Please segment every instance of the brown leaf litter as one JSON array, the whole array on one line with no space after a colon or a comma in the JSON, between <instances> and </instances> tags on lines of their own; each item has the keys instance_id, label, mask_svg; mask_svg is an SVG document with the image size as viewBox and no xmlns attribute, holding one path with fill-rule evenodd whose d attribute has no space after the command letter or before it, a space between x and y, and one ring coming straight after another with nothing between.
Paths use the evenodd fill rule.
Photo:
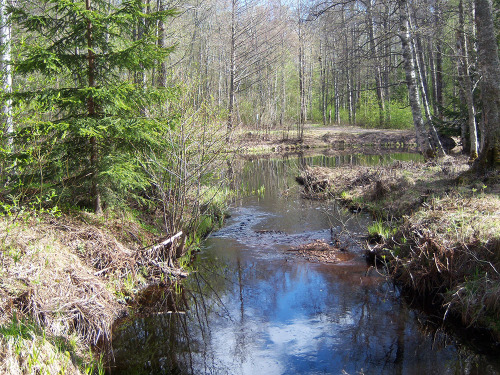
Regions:
<instances>
[{"instance_id":1,"label":"brown leaf litter","mask_svg":"<svg viewBox=\"0 0 500 375\"><path fill-rule=\"evenodd\" d=\"M292 248L287 251L301 256L312 262L335 264L352 260L354 258L354 254L348 252L343 248L331 245L322 240L317 240L311 243L305 244Z\"/></svg>"}]
</instances>

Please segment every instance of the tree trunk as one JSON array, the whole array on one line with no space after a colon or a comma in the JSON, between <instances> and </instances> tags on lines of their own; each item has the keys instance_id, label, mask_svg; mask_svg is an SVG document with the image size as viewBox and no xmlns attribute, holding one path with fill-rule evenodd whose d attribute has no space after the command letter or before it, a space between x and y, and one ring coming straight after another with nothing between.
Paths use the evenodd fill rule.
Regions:
<instances>
[{"instance_id":1,"label":"tree trunk","mask_svg":"<svg viewBox=\"0 0 500 375\"><path fill-rule=\"evenodd\" d=\"M384 124L384 120L385 108L383 91L382 84L382 75L378 53L378 51L375 42L375 38L373 18L372 11L372 0L366 0L366 14L368 26L368 34L371 52L374 63L375 73L375 78L377 99L379 110L379 126L382 128Z\"/></svg>"},{"instance_id":2,"label":"tree trunk","mask_svg":"<svg viewBox=\"0 0 500 375\"><path fill-rule=\"evenodd\" d=\"M163 59L160 63L157 80L157 86L165 88L167 85L167 77L166 72L167 68L166 65L166 61ZM158 34L159 32L158 44L160 48L165 48L166 46L165 24L161 19L158 24ZM165 11L164 0L158 0L157 7L159 11Z\"/></svg>"},{"instance_id":3,"label":"tree trunk","mask_svg":"<svg viewBox=\"0 0 500 375\"><path fill-rule=\"evenodd\" d=\"M391 121L391 108L390 110L391 103L390 80L390 75L392 63L392 44L389 38L387 37L383 47L384 49L384 64L383 77L384 97L386 105L386 111L385 123L390 125ZM391 29L390 20L391 11L390 7L388 3L385 4L383 26L384 34L388 35Z\"/></svg>"},{"instance_id":4,"label":"tree trunk","mask_svg":"<svg viewBox=\"0 0 500 375\"><path fill-rule=\"evenodd\" d=\"M331 55L331 72L333 83L333 97L334 117L333 122L338 125L340 122L340 99L339 92L338 73L338 69L337 67L338 63L336 57L336 42L335 35L333 35L332 43L333 49Z\"/></svg>"},{"instance_id":5,"label":"tree trunk","mask_svg":"<svg viewBox=\"0 0 500 375\"><path fill-rule=\"evenodd\" d=\"M417 32L414 38L409 38L412 40L410 44L413 51L413 55L418 75L418 82L420 87L424 112L428 129L431 146L435 153L439 156L444 156L445 154L443 147L440 141L439 136L433 122L433 118L430 109L430 99L427 81L427 76L424 55L420 34ZM410 27L413 30L419 30L418 24L412 25L412 19L409 15Z\"/></svg>"},{"instance_id":6,"label":"tree trunk","mask_svg":"<svg viewBox=\"0 0 500 375\"><path fill-rule=\"evenodd\" d=\"M417 85L415 65L411 48L408 13L406 0L398 0L400 15L400 22L401 32L400 36L402 44L403 59L410 106L412 111L413 120L419 149L425 157L433 157L434 153L430 145L427 132L426 132L423 120L419 94Z\"/></svg>"},{"instance_id":7,"label":"tree trunk","mask_svg":"<svg viewBox=\"0 0 500 375\"><path fill-rule=\"evenodd\" d=\"M418 81L420 86L422 98L422 103L426 120L432 148L438 156L444 156L445 154L444 150L438 136L436 129L433 124L432 119L432 115L430 111L429 99L428 92L428 88L426 82L426 78L423 55L421 49L421 43L410 43L414 53L412 57L413 57L416 64L416 69L418 73ZM420 38L416 37L417 41Z\"/></svg>"},{"instance_id":8,"label":"tree trunk","mask_svg":"<svg viewBox=\"0 0 500 375\"><path fill-rule=\"evenodd\" d=\"M443 96L442 61L442 28L443 20L442 22L441 0L436 0L434 12L434 24L436 35L435 42L430 42L429 54L431 59L430 63L431 67L432 89L434 116L442 120Z\"/></svg>"},{"instance_id":9,"label":"tree trunk","mask_svg":"<svg viewBox=\"0 0 500 375\"><path fill-rule=\"evenodd\" d=\"M230 71L229 94L228 112L227 131L227 138L229 139L230 134L228 134L232 131L234 124L233 125L234 110L235 86L235 63L236 53L235 49L236 37L236 4L237 0L231 0L231 31L230 50Z\"/></svg>"},{"instance_id":10,"label":"tree trunk","mask_svg":"<svg viewBox=\"0 0 500 375\"><path fill-rule=\"evenodd\" d=\"M92 136L90 139L91 152L90 159L92 172L91 195L94 202L94 212L98 215L102 213L101 200L101 196L98 181L98 144L96 136ZM95 87L95 74L96 70L95 63L95 56L93 50L93 26L90 20L88 20L87 25L86 35L88 51L87 57L88 67L88 82L89 88ZM88 115L91 119L96 117L96 104L93 96L91 94L87 100ZM86 11L91 11L91 0L86 0Z\"/></svg>"},{"instance_id":11,"label":"tree trunk","mask_svg":"<svg viewBox=\"0 0 500 375\"><path fill-rule=\"evenodd\" d=\"M319 61L320 77L320 86L321 96L319 105L319 109L322 115L322 122L325 127L327 120L327 97L326 99L327 71L326 64L324 60L324 51L325 47L324 47L322 42L320 41Z\"/></svg>"},{"instance_id":12,"label":"tree trunk","mask_svg":"<svg viewBox=\"0 0 500 375\"><path fill-rule=\"evenodd\" d=\"M341 17L342 15L343 49L344 65L343 63L345 86L345 92L344 96L347 100L348 116L348 123L351 124L353 123L353 100L352 96L353 92L351 85L350 59L349 33L349 29L347 25L346 20L344 8L342 8ZM345 99L344 100L344 106L345 104Z\"/></svg>"},{"instance_id":13,"label":"tree trunk","mask_svg":"<svg viewBox=\"0 0 500 375\"><path fill-rule=\"evenodd\" d=\"M468 117L468 125L470 145L469 149L470 153L470 160L473 161L478 157L478 150L479 152L478 144L476 120L475 117L476 113L473 98L473 89L469 69L469 61L467 44L465 32L465 26L463 0L459 0L459 29L457 33L457 50L459 57L458 61L459 73L459 79L464 98L467 105Z\"/></svg>"},{"instance_id":14,"label":"tree trunk","mask_svg":"<svg viewBox=\"0 0 500 375\"><path fill-rule=\"evenodd\" d=\"M337 125L341 124L340 123L340 101L339 90L338 75L336 71L333 72L334 76L333 80L334 96L334 123Z\"/></svg>"},{"instance_id":15,"label":"tree trunk","mask_svg":"<svg viewBox=\"0 0 500 375\"><path fill-rule=\"evenodd\" d=\"M7 13L7 0L1 0L0 5L0 45L3 49L1 57L1 67L4 73L2 85L2 89L5 94L9 94L12 93L12 76L11 53L11 27ZM12 102L11 98L7 98L3 104L2 113L2 120L5 124L5 132L7 139L7 149L12 149L12 135L13 131Z\"/></svg>"},{"instance_id":16,"label":"tree trunk","mask_svg":"<svg viewBox=\"0 0 500 375\"><path fill-rule=\"evenodd\" d=\"M298 136L299 140L303 140L303 133L306 115L306 97L305 93L304 60L304 46L302 24L301 4L298 2L297 6L298 8L298 27L299 59L299 82L300 110L298 128Z\"/></svg>"},{"instance_id":17,"label":"tree trunk","mask_svg":"<svg viewBox=\"0 0 500 375\"><path fill-rule=\"evenodd\" d=\"M474 170L481 171L489 167L500 168L500 63L493 19L492 5L491 0L475 0L475 5L476 9L475 18L477 29L478 51L479 55L478 60L482 77L481 88L481 92L483 104L484 128L484 143L479 156L476 160L473 166Z\"/></svg>"}]
</instances>

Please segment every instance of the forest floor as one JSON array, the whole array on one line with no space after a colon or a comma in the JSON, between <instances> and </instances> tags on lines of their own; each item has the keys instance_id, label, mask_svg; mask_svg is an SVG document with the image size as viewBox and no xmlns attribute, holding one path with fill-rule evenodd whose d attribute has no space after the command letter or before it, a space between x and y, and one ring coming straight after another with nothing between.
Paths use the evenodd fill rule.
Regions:
<instances>
[{"instance_id":1,"label":"forest floor","mask_svg":"<svg viewBox=\"0 0 500 375\"><path fill-rule=\"evenodd\" d=\"M485 333L491 342L500 343L500 171L492 171L480 177L470 173L467 156L456 155L429 162L396 162L391 165L374 167L354 166L350 165L333 169L314 167L306 169L298 179L304 186L302 191L305 197L316 199L336 199L356 212L363 210L372 214L375 220L369 231L367 256L376 265L382 265L409 296L422 303L438 310L444 318Z\"/></svg>"},{"instance_id":2,"label":"forest floor","mask_svg":"<svg viewBox=\"0 0 500 375\"><path fill-rule=\"evenodd\" d=\"M296 130L287 131L279 130L265 131L239 130L236 134L236 143L243 154L276 153L294 152L319 148L331 148L343 150L349 150L363 148L370 148L372 151L392 149L414 149L416 144L415 131L409 130L367 129L354 126L336 126L320 127L312 125L306 125L304 130L303 139L299 141Z\"/></svg>"}]
</instances>

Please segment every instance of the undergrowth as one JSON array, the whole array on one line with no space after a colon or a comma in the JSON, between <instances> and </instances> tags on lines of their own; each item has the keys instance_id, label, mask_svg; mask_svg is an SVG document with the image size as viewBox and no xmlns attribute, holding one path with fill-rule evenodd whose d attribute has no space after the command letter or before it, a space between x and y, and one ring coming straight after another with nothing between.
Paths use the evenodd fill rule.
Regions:
<instances>
[{"instance_id":1,"label":"undergrowth","mask_svg":"<svg viewBox=\"0 0 500 375\"><path fill-rule=\"evenodd\" d=\"M0 373L13 375L22 374L104 374L104 365L101 357L96 358L91 351L85 351L84 346L80 343L77 335L63 336L58 336L48 333L35 322L19 318L14 314L10 320L0 326L0 367Z\"/></svg>"}]
</instances>

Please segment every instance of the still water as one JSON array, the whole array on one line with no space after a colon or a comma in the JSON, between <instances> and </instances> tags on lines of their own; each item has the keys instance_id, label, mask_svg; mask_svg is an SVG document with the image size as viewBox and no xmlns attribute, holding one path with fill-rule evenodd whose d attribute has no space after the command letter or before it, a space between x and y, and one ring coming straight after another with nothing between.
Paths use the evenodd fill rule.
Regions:
<instances>
[{"instance_id":1,"label":"still water","mask_svg":"<svg viewBox=\"0 0 500 375\"><path fill-rule=\"evenodd\" d=\"M242 161L235 168L235 180L238 187L247 192L257 191L262 185L259 193L236 200L225 226L206 240L194 266L196 270L186 279L177 297L156 292L156 307L153 313L138 314L115 329L113 340L113 359L107 373L114 374L441 374L500 374L500 361L496 358L481 354L428 323L426 315L408 307L395 288L365 262L362 256L362 234L370 220L368 216L346 212L335 204L302 199L294 178L304 165L338 166L346 163L375 165L397 159L406 160L418 157L409 153L379 156L354 155L331 157L321 156ZM328 265L309 262L286 251L292 247L319 239L331 241L330 227L354 255L354 259L342 264Z\"/></svg>"}]
</instances>

